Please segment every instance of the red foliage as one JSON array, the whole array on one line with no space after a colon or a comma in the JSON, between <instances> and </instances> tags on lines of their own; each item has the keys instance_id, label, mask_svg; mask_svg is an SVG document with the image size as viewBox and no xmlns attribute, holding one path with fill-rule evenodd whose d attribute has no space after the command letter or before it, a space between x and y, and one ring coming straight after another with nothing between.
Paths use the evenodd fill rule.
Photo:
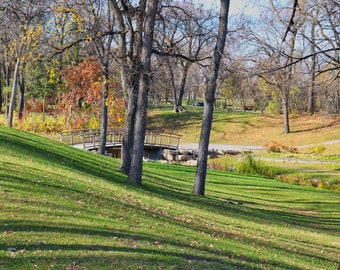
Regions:
<instances>
[{"instance_id":1,"label":"red foliage","mask_svg":"<svg viewBox=\"0 0 340 270\"><path fill-rule=\"evenodd\" d=\"M68 66L63 70L62 75L65 91L61 96L60 108L63 110L68 120L69 128L81 128L92 127L90 126L91 119L95 118L99 121L101 109L102 96L103 78L101 66L94 58L87 58L76 66ZM116 92L121 88L119 82L113 78L110 78L109 83L109 93L107 101L109 112L109 126L113 128L121 127L124 122L124 111L125 111L123 99L117 98Z\"/></svg>"},{"instance_id":2,"label":"red foliage","mask_svg":"<svg viewBox=\"0 0 340 270\"><path fill-rule=\"evenodd\" d=\"M101 66L97 61L92 58L89 58L80 63L76 66L69 65L64 69L62 74L62 78L65 83L65 87L66 91L61 97L62 102L66 105L70 105L69 103L75 104L76 101L82 98L85 102L92 103L97 99L101 99L102 73Z\"/></svg>"}]
</instances>

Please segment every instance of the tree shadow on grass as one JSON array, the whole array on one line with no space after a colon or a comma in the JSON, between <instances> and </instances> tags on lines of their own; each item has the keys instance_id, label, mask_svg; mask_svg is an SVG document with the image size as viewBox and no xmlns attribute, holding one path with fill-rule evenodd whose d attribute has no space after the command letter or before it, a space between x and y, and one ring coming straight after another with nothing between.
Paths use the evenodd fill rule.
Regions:
<instances>
[{"instance_id":1,"label":"tree shadow on grass","mask_svg":"<svg viewBox=\"0 0 340 270\"><path fill-rule=\"evenodd\" d=\"M73 261L88 269L88 264L95 264L96 260L100 260L106 257L124 254L123 262L125 266L135 266L136 262L131 258L137 258L140 263L149 265L158 264L172 265L187 263L195 269L216 269L211 268L213 264L217 269L235 267L238 269L263 269L263 265L272 265L281 266L277 269L301 269L282 262L270 262L260 259L255 259L231 250L222 251L218 250L214 251L207 247L193 246L183 241L180 242L171 240L165 236L163 237L153 235L140 233L129 230L108 230L102 227L90 226L86 226L76 227L71 225L61 228L57 226L48 226L42 223L34 223L18 220L16 221L6 221L7 226L16 233L23 232L28 232L32 233L36 232L40 235L45 232L49 235L49 238L53 238L55 233L61 239L64 233L68 235L74 235L73 239L81 238L85 235L88 237L103 237L111 239L110 244L99 244L99 242L94 240L92 244L82 244L78 242L65 243L65 244L48 243L37 240L36 244L28 242L24 244L15 246L16 249L25 249L25 252L32 253L44 251L52 254L57 251L69 254L64 260L72 257L73 252L85 254L90 253L87 255L82 255L83 259L78 258ZM272 245L267 242L256 241L257 246L267 246L277 250L281 249L276 245ZM17 265L18 262L9 257L1 263L5 265ZM40 258L37 254L35 262L40 261L56 260L44 255ZM10 247L5 244L0 244L0 250L6 250ZM322 260L323 256L310 255L315 259ZM98 256L90 255L97 251L101 252ZM159 245L167 246L167 248L158 249ZM301 251L296 252L303 256L307 256ZM144 243L149 243L150 247L146 248ZM132 247L132 243L136 243L137 246ZM288 252L284 248L280 251ZM151 258L155 255L155 259Z\"/></svg>"},{"instance_id":2,"label":"tree shadow on grass","mask_svg":"<svg viewBox=\"0 0 340 270\"><path fill-rule=\"evenodd\" d=\"M340 122L339 121L336 121L332 122L326 125L322 125L317 127L305 129L296 130L291 132L292 133L299 133L313 131L321 130L327 128L333 127L339 125L340 125Z\"/></svg>"},{"instance_id":3,"label":"tree shadow on grass","mask_svg":"<svg viewBox=\"0 0 340 270\"><path fill-rule=\"evenodd\" d=\"M181 203L194 212L196 208L203 207L213 213L233 217L251 222L258 221L269 225L273 224L295 226L310 230L321 231L327 231L330 223L333 228L339 228L339 220L331 218L327 219L315 216L306 216L291 212L256 209L247 204L248 200L253 203L253 199L244 196L243 205L233 205L227 204L215 197L200 197L192 195L189 190L185 191L190 184L185 178L186 185L176 189L164 179L169 179L169 175L161 175L162 168L160 165L158 172L152 176L148 175L147 180L141 190L126 180L126 177L116 169L112 168L108 158L92 156L89 160L89 153L58 144L55 148L51 142L40 140L38 143L32 139L29 144L25 143L26 136L20 138L19 134L15 137L7 138L7 146L14 152L19 151L21 156L27 156L34 159L39 159L43 157L47 165L69 168L75 172L84 172L112 183L127 186L132 190L138 190L143 193L158 197L171 202ZM171 241L165 236L160 240L179 249L183 247L191 250L189 255L170 251L158 251L166 257L173 257L200 262L205 261L209 263L219 263L233 266L238 269L242 269L241 261L248 262L248 266L243 269L260 269L256 267L250 268L250 264L264 264L260 259L242 256L229 250L216 254L207 247L193 247L184 242ZM215 229L203 224L176 219L174 213L167 214L157 209L148 208L128 201L124 206L138 213L156 221L162 221L192 230L196 232L201 232L221 238L228 237L233 239L233 235L219 229ZM102 228L98 230L92 226L84 229L66 228L71 234L87 234L94 235L102 233L104 237L115 237L141 239L141 241L159 241L159 236L155 236L152 231L146 235L131 231L123 231L107 232ZM234 240L244 246L254 243L257 245L267 247L289 253L291 251L281 247L279 243L275 244L244 236L237 236ZM54 231L65 230L65 228L50 227L32 223L22 226L16 221L8 220L6 224L10 224L14 230L49 230ZM89 251L93 245L82 245L71 243L71 249L77 250L83 247ZM194 168L180 168L189 177L194 177ZM114 246L106 247L97 243L95 246L106 251L114 250ZM128 247L121 247L123 253L131 253L137 251ZM17 181L26 181L33 175L21 178L17 177ZM101 198L111 204L118 202L107 198ZM167 167L167 174L173 169L177 172L179 168ZM234 257L238 262L234 263L230 260L230 256ZM51 248L51 244L45 244L44 249ZM145 252L151 253L156 251L146 249ZM62 245L57 245L59 249L66 248ZM310 224L317 224L316 229ZM196 253L208 255L197 256ZM32 174L41 174L33 171ZM52 185L51 188L60 188ZM5 249L7 245L0 246ZM301 252L303 256L309 255ZM300 268L286 267L292 269ZM74 191L72 187L70 191ZM329 231L335 232L333 229Z\"/></svg>"},{"instance_id":4,"label":"tree shadow on grass","mask_svg":"<svg viewBox=\"0 0 340 270\"><path fill-rule=\"evenodd\" d=\"M221 192L221 197L212 196L200 197L194 195L188 192L174 192L171 183L167 183L165 179L169 179L169 175L162 175L159 171L153 176L153 180L144 185L144 189L149 191L152 194L156 194L167 200L176 202L183 201L189 206L196 208L202 207L216 213L235 216L250 221L257 220L269 224L283 224L305 228L311 230L315 229L333 232L340 230L340 219L325 217L300 214L293 211L288 211L262 209L252 207L256 202L268 204L281 202L282 199L276 201L272 199L261 202L261 198L251 195L253 194L245 193L238 200L242 201L242 205L234 205L227 203L222 199L229 195ZM296 189L296 192L301 192L301 188L292 186L284 186L280 183L279 187L268 186L262 190L273 194L272 198L275 198L275 193L286 189L287 192ZM258 188L264 187L260 184L251 183L245 183L240 176L240 184L231 184L240 187L249 188L254 185L257 188L254 193L258 192ZM333 203L316 201L306 203L313 205L334 205L334 209L339 203ZM288 201L284 203L289 204L294 207L294 201ZM225 190L228 190L228 182L226 181L224 185L226 186ZM214 176L214 171L209 173ZM209 178L208 181L207 185L209 185Z\"/></svg>"},{"instance_id":5,"label":"tree shadow on grass","mask_svg":"<svg viewBox=\"0 0 340 270\"><path fill-rule=\"evenodd\" d=\"M108 180L113 180L118 184L128 184L125 175L115 168L118 164L114 159L98 155L82 150L76 149L70 146L43 138L33 134L28 134L23 132L17 131L14 132L8 129L4 129L6 133L0 132L0 147L2 141L6 149L16 155L28 160L33 159L40 160L47 166L54 166L57 168L67 168L71 170L89 174L98 177Z\"/></svg>"},{"instance_id":6,"label":"tree shadow on grass","mask_svg":"<svg viewBox=\"0 0 340 270\"><path fill-rule=\"evenodd\" d=\"M20 154L31 158L44 159L50 166L66 167L75 171L84 172L117 184L128 186L132 189L137 190L138 188L130 182L126 180L126 176L119 172L119 170L113 168L116 164L108 157L96 156L91 153L69 147L58 143L56 148L50 140L39 138L38 142L34 140L34 134L28 137L26 133L16 132L14 136L7 135L6 141L6 145L14 151L20 152ZM246 208L247 199L245 194L245 204L237 210L232 208L228 205L228 211L236 211L236 214L251 219L256 218L269 221L267 223L282 223L282 222L296 226L311 228L310 224L318 224L319 228L323 229L327 229L329 224L333 222L335 226L339 227L339 222L316 216L307 216L279 211L258 210L253 208L251 209ZM218 212L226 210L226 204L216 199L207 197L203 198L187 193L183 193L183 190L174 191L172 185L164 181L170 176L165 174L161 180L161 172L157 172L158 178L156 175L152 177L148 176L152 182L146 183L143 188L146 191L171 201L184 201L192 206L203 205L211 211ZM180 170L190 174L194 177L194 172L193 168L185 168L181 167ZM171 170L174 167L166 167ZM239 185L243 185L241 180ZM29 143L26 143L27 139Z\"/></svg>"}]
</instances>

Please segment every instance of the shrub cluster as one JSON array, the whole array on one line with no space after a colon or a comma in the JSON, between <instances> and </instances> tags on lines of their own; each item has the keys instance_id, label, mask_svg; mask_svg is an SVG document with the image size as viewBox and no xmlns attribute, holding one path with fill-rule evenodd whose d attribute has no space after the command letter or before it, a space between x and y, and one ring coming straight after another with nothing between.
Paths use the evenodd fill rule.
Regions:
<instances>
[{"instance_id":1,"label":"shrub cluster","mask_svg":"<svg viewBox=\"0 0 340 270\"><path fill-rule=\"evenodd\" d=\"M283 151L290 153L298 153L298 149L297 148L292 146L288 146L276 141L271 141L270 144L264 146L267 147L268 152L278 153L285 152Z\"/></svg>"},{"instance_id":2,"label":"shrub cluster","mask_svg":"<svg viewBox=\"0 0 340 270\"><path fill-rule=\"evenodd\" d=\"M282 174L278 176L278 179L283 182L291 183L295 183L301 185L307 186L311 186L323 189L340 190L340 185L332 182L328 182L322 179L315 178L311 178L307 175L303 176L290 176Z\"/></svg>"},{"instance_id":3,"label":"shrub cluster","mask_svg":"<svg viewBox=\"0 0 340 270\"><path fill-rule=\"evenodd\" d=\"M246 174L259 175L264 176L268 178L275 178L276 176L276 171L273 167L266 166L260 161L255 160L252 155L246 155L236 168L236 172L242 174Z\"/></svg>"}]
</instances>

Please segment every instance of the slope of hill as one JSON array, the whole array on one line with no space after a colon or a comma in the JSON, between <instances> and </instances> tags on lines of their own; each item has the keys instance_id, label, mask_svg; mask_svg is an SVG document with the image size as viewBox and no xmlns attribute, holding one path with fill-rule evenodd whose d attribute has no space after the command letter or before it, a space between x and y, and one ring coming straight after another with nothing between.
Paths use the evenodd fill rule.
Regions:
<instances>
[{"instance_id":1,"label":"slope of hill","mask_svg":"<svg viewBox=\"0 0 340 270\"><path fill-rule=\"evenodd\" d=\"M282 134L283 126L283 121L282 116L278 116L274 117L252 112L231 112L221 109L215 109L211 135L211 143L226 144L251 145L257 145L261 146L268 144L272 141L277 141L290 146L297 146L307 144L315 144L333 140L340 139L340 121L339 117L326 116L320 115L299 117L290 119L291 133L287 134ZM149 129L157 131L162 130L175 132L183 135L182 142L199 142L200 129L202 120L203 107L188 107L185 112L178 114L173 113L171 106L165 104L150 108L149 113Z\"/></svg>"},{"instance_id":2,"label":"slope of hill","mask_svg":"<svg viewBox=\"0 0 340 270\"><path fill-rule=\"evenodd\" d=\"M132 185L119 170L119 160L79 150L35 135L0 127L0 269L242 269L336 269L339 263L340 193L288 184L262 178L236 175L215 171L208 171L206 197L198 197L191 194L194 176L194 168L175 165L148 163L144 165L144 184L142 189Z\"/></svg>"}]
</instances>

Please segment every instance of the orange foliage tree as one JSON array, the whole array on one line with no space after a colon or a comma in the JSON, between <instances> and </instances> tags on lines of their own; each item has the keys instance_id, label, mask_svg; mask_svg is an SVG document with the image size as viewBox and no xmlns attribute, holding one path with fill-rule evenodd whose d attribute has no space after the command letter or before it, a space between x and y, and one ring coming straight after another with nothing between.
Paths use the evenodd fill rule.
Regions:
<instances>
[{"instance_id":1,"label":"orange foliage tree","mask_svg":"<svg viewBox=\"0 0 340 270\"><path fill-rule=\"evenodd\" d=\"M64 68L62 74L62 79L64 83L64 90L60 97L60 108L63 112L65 116L65 123L69 129L99 128L100 124L102 93L103 79L101 67L100 63L93 58L86 58L77 65L69 65ZM121 89L120 83L116 80L114 76L111 76L109 83L109 94L107 100L108 111L109 115L108 126L110 128L120 128L123 126L125 118L125 113L124 100L120 97L119 93Z\"/></svg>"}]
</instances>

